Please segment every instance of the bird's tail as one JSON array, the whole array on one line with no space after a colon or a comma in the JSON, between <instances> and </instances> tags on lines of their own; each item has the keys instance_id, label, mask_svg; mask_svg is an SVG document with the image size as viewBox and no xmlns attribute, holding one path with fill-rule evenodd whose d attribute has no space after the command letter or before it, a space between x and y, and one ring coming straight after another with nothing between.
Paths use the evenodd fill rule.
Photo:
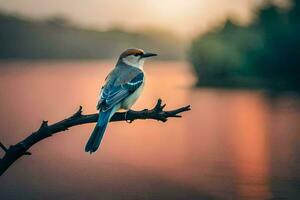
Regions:
<instances>
[{"instance_id":1,"label":"bird's tail","mask_svg":"<svg viewBox=\"0 0 300 200\"><path fill-rule=\"evenodd\" d=\"M92 153L96 151L98 148L105 132L107 125L115 111L114 107L104 112L100 112L99 115L99 117L96 125L85 147L85 151L88 152Z\"/></svg>"}]
</instances>

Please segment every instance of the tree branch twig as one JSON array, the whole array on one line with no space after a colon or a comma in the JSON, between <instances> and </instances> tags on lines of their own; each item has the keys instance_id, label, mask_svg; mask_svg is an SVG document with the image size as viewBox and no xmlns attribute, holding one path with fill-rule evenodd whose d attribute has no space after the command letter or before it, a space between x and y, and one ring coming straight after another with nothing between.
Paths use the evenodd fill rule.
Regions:
<instances>
[{"instance_id":1,"label":"tree branch twig","mask_svg":"<svg viewBox=\"0 0 300 200\"><path fill-rule=\"evenodd\" d=\"M44 139L54 135L56 133L68 130L71 127L83 124L92 123L96 122L98 119L98 114L82 115L82 106L80 106L77 112L68 118L48 126L48 121L43 121L39 129L35 132L34 132L23 140L14 145L12 145L8 148L0 142L0 148L5 152L4 156L0 160L0 176L14 163L21 157L25 155L32 155L28 150L34 145ZM162 104L162 100L160 98L154 108L150 110L146 109L139 111L135 111L131 110L127 112L119 112L115 113L111 119L111 122L122 121L127 121L130 123L138 119L152 119L164 122L166 122L170 116L171 117L177 118L181 117L180 113L185 112L190 110L190 105L173 110L168 111L164 111L166 104Z\"/></svg>"}]
</instances>

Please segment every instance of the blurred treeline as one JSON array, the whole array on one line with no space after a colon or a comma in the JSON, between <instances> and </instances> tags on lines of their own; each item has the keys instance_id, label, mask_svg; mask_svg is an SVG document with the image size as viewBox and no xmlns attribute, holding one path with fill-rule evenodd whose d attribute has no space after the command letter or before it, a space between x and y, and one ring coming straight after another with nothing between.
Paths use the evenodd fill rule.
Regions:
<instances>
[{"instance_id":1,"label":"blurred treeline","mask_svg":"<svg viewBox=\"0 0 300 200\"><path fill-rule=\"evenodd\" d=\"M76 26L64 18L60 17L53 17L46 20L31 20L20 17L0 13L0 59L100 59L107 59L114 58L118 55L125 49L129 47L136 47L159 53L161 59L182 59L184 54L184 42L175 36L163 31L151 30L139 33L127 32L117 28L105 31L86 29Z\"/></svg>"},{"instance_id":2,"label":"blurred treeline","mask_svg":"<svg viewBox=\"0 0 300 200\"><path fill-rule=\"evenodd\" d=\"M269 6L262 9L259 13L256 20L250 25L246 27L236 25L229 20L221 30L216 30L198 38L193 41L189 53L191 61L198 76L198 86L215 87L223 87L262 88L273 91L300 91L300 1L296 1L291 8L284 10L274 6Z\"/></svg>"}]
</instances>

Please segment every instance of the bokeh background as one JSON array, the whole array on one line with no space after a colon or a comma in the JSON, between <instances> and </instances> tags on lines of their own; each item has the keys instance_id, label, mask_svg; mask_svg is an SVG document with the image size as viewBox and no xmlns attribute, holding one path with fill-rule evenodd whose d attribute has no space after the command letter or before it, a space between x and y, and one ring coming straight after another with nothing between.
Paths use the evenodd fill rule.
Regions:
<instances>
[{"instance_id":1,"label":"bokeh background","mask_svg":"<svg viewBox=\"0 0 300 200\"><path fill-rule=\"evenodd\" d=\"M220 199L255 200L300 199L300 59L300 0L189 0L131 0L89 0L85 1L63 0L0 0L0 141L6 145L14 144L35 131L43 120L53 123L72 114L82 105L85 113L94 113L100 88L107 74L113 67L119 54L126 48L135 47L158 53L159 57L146 62L147 83L143 94L133 108L137 110L154 106L158 98L162 98L169 109L191 104L192 110L184 114L182 119L171 119L166 123L147 120L136 121L131 124L124 122L111 123L102 142L100 150L91 156L84 152L84 146L93 128L93 124L78 126L40 142L30 150L33 155L21 158L0 178L0 189L1 199L123 199L145 199L149 200L166 199Z\"/></svg>"}]
</instances>

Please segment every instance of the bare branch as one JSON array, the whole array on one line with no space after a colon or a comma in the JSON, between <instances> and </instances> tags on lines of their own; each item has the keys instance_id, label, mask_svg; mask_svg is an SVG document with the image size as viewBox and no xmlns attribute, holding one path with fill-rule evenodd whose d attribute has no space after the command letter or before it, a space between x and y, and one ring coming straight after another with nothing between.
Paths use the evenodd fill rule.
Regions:
<instances>
[{"instance_id":1,"label":"bare branch","mask_svg":"<svg viewBox=\"0 0 300 200\"><path fill-rule=\"evenodd\" d=\"M47 138L57 133L68 130L68 128L78 125L97 122L98 118L98 114L82 115L82 106L80 106L77 112L70 117L49 126L47 121L43 121L39 129L35 132L34 132L23 140L18 143L7 148L0 142L0 147L5 151L5 155L0 159L0 176L16 161L21 157L25 155L32 155L28 150L35 144L46 138ZM164 111L166 104L162 105L162 101L160 98L154 108L150 110L146 109L139 111L135 111L131 110L127 112L121 112L115 113L111 119L111 122L122 121L127 121L131 123L135 120L140 119L152 119L164 122L166 122L169 117L173 117L175 118L182 117L178 114L184 112L191 110L189 106L182 107L178 109L168 111Z\"/></svg>"}]
</instances>

